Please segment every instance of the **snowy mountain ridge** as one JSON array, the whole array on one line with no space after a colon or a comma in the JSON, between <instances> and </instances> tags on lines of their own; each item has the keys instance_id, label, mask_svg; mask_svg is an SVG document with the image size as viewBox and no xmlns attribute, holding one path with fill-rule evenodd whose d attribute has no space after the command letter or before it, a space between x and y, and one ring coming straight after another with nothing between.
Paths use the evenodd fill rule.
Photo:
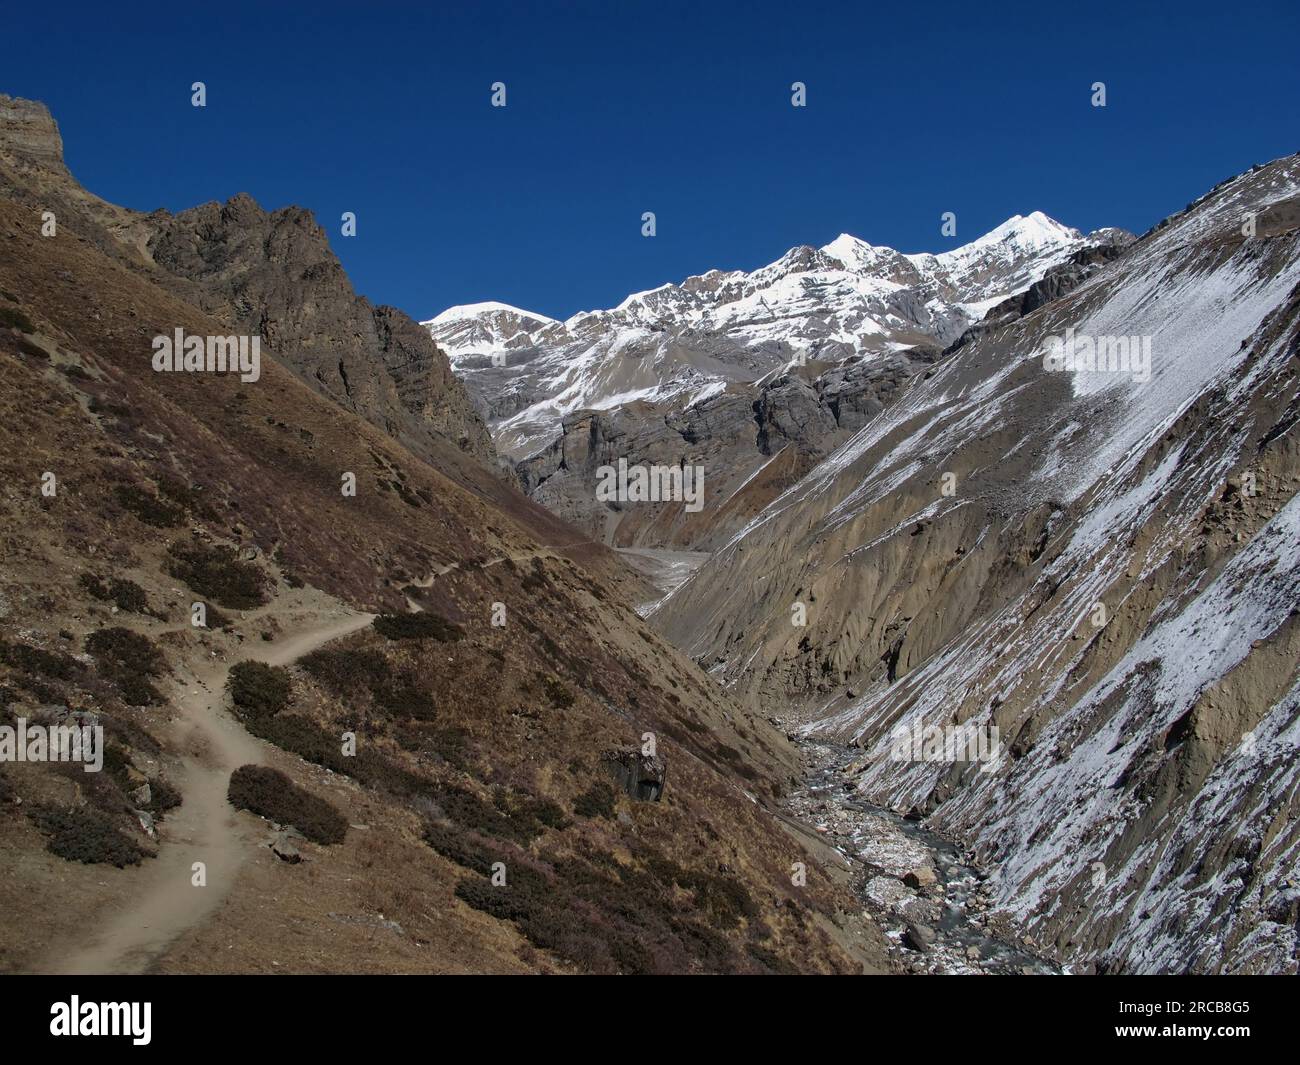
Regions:
<instances>
[{"instance_id":1,"label":"snowy mountain ridge","mask_svg":"<svg viewBox=\"0 0 1300 1065\"><path fill-rule=\"evenodd\" d=\"M522 459L557 436L562 417L582 409L608 410L634 402L669 403L678 412L735 384L753 382L801 357L834 364L920 346L944 347L999 302L1029 287L1050 270L1108 235L1084 235L1038 212L1015 216L974 241L947 252L906 254L843 233L823 247L799 246L753 272L714 270L628 296L614 308L579 313L562 322L496 301L452 307L424 323L486 412L502 453Z\"/></svg>"}]
</instances>

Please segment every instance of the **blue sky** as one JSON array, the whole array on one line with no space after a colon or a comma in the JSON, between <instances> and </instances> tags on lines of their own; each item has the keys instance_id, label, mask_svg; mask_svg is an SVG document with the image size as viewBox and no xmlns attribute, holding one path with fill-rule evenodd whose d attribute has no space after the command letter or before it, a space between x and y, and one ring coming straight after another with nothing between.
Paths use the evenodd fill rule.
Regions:
<instances>
[{"instance_id":1,"label":"blue sky","mask_svg":"<svg viewBox=\"0 0 1300 1065\"><path fill-rule=\"evenodd\" d=\"M0 91L47 101L61 125L69 166L92 192L136 209L177 209L247 191L268 209L298 203L315 211L360 293L424 319L451 304L497 299L557 317L618 303L626 294L717 267L753 269L798 244L824 244L843 231L906 251L941 251L972 239L1014 214L1040 210L1083 230L1114 224L1140 231L1249 165L1300 150L1300 6L1289 2L1023 4L718 2L462 3L331 5L295 14L287 3L28 5L8 10ZM339 235L344 210L358 214L357 237ZM190 85L206 82L208 107L191 107ZM807 84L807 108L790 106L793 81ZM490 85L507 84L507 107L490 107ZM1107 107L1090 106L1094 81L1107 83ZM641 237L643 211L656 212L658 234ZM957 214L957 237L939 233L944 211Z\"/></svg>"}]
</instances>

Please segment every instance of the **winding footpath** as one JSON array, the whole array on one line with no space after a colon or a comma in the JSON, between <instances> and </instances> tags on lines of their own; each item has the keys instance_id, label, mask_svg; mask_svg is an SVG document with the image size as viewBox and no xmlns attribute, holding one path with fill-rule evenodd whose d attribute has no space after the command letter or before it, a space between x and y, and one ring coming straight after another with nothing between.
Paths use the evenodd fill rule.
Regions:
<instances>
[{"instance_id":1,"label":"winding footpath","mask_svg":"<svg viewBox=\"0 0 1300 1065\"><path fill-rule=\"evenodd\" d=\"M226 897L256 844L241 829L236 812L226 801L230 774L241 765L263 763L266 746L246 732L224 706L225 681L232 665L250 659L281 667L324 645L367 626L374 618L370 614L338 611L329 618L227 659L182 665L177 671L180 680L179 715L172 723L170 750L184 752L176 782L183 794L183 804L169 814L162 827L157 856L129 874L138 876L127 904L98 927L90 941L63 945L44 970L56 974L121 974L145 972L177 937L208 918ZM192 883L194 862L204 862L207 884L199 888Z\"/></svg>"}]
</instances>

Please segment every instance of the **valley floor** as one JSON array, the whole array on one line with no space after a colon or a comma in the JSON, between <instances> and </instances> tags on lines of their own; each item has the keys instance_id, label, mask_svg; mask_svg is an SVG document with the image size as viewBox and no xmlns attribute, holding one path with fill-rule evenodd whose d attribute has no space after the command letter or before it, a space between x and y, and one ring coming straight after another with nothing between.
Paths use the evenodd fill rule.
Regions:
<instances>
[{"instance_id":1,"label":"valley floor","mask_svg":"<svg viewBox=\"0 0 1300 1065\"><path fill-rule=\"evenodd\" d=\"M852 889L874 921L885 929L900 966L916 974L1059 974L1058 966L1035 955L989 907L989 872L972 864L959 847L897 814L866 802L853 790L852 775L861 750L808 743L804 748L808 764L805 782L791 794L787 804L793 816L822 835L847 863Z\"/></svg>"},{"instance_id":2,"label":"valley floor","mask_svg":"<svg viewBox=\"0 0 1300 1065\"><path fill-rule=\"evenodd\" d=\"M659 548L620 548L619 553L632 568L643 575L659 594L658 599L636 604L637 612L643 617L648 616L663 599L670 595L694 573L710 556L709 552L688 551Z\"/></svg>"}]
</instances>

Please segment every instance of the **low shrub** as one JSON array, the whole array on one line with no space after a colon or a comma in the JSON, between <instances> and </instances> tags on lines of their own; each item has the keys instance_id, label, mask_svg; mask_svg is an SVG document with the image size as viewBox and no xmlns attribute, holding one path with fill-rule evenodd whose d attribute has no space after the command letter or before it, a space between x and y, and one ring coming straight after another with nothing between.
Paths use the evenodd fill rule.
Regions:
<instances>
[{"instance_id":1,"label":"low shrub","mask_svg":"<svg viewBox=\"0 0 1300 1065\"><path fill-rule=\"evenodd\" d=\"M502 919L521 922L542 917L554 903L554 888L545 875L519 862L507 863L506 884L498 886L483 878L467 878L457 884L454 894L474 908Z\"/></svg>"},{"instance_id":2,"label":"low shrub","mask_svg":"<svg viewBox=\"0 0 1300 1065\"><path fill-rule=\"evenodd\" d=\"M424 829L422 838L434 851L466 869L478 872L485 876L490 873L492 863L503 859L500 852L454 828L429 822Z\"/></svg>"},{"instance_id":3,"label":"low shrub","mask_svg":"<svg viewBox=\"0 0 1300 1065\"><path fill-rule=\"evenodd\" d=\"M18 329L24 333L30 334L35 332L35 326L27 315L20 309L16 307L0 307L0 326Z\"/></svg>"},{"instance_id":4,"label":"low shrub","mask_svg":"<svg viewBox=\"0 0 1300 1065\"><path fill-rule=\"evenodd\" d=\"M194 591L222 606L232 609L253 609L265 601L265 578L260 568L255 564L239 559L233 548L225 545L210 545L195 541L174 544L170 549L169 574L185 582Z\"/></svg>"},{"instance_id":5,"label":"low shrub","mask_svg":"<svg viewBox=\"0 0 1300 1065\"><path fill-rule=\"evenodd\" d=\"M255 715L274 715L289 705L291 694L291 679L287 670L255 661L244 661L235 664L229 671L227 686L234 704L243 711Z\"/></svg>"},{"instance_id":6,"label":"low shrub","mask_svg":"<svg viewBox=\"0 0 1300 1065\"><path fill-rule=\"evenodd\" d=\"M172 505L151 492L137 485L117 485L114 490L114 495L121 506L143 523L158 528L169 528L179 526L185 518L183 509Z\"/></svg>"},{"instance_id":7,"label":"low shrub","mask_svg":"<svg viewBox=\"0 0 1300 1065\"><path fill-rule=\"evenodd\" d=\"M589 818L598 817L611 820L615 817L616 811L615 793L611 787L602 782L596 782L585 792L574 800L574 812L580 816Z\"/></svg>"},{"instance_id":8,"label":"low shrub","mask_svg":"<svg viewBox=\"0 0 1300 1065\"><path fill-rule=\"evenodd\" d=\"M154 856L119 830L107 816L89 807L67 808L36 804L28 809L28 815L40 830L48 836L47 849L58 857L87 864L110 864L119 868L139 864L142 858Z\"/></svg>"},{"instance_id":9,"label":"low shrub","mask_svg":"<svg viewBox=\"0 0 1300 1065\"><path fill-rule=\"evenodd\" d=\"M82 666L68 654L48 651L24 643L0 641L0 662L29 675L67 681L81 672Z\"/></svg>"},{"instance_id":10,"label":"low shrub","mask_svg":"<svg viewBox=\"0 0 1300 1065\"><path fill-rule=\"evenodd\" d=\"M350 777L367 786L378 788L398 797L406 797L426 793L430 786L425 778L408 770L369 747L364 747L351 757L342 754L339 734L325 730L311 719L294 713L258 714L236 707L236 711L250 733L286 751L296 754L304 760Z\"/></svg>"},{"instance_id":11,"label":"low shrub","mask_svg":"<svg viewBox=\"0 0 1300 1065\"><path fill-rule=\"evenodd\" d=\"M93 574L85 573L80 576L81 587L93 597L102 601L110 601L122 611L143 614L149 613L147 596L142 587L127 579L113 578L107 581Z\"/></svg>"},{"instance_id":12,"label":"low shrub","mask_svg":"<svg viewBox=\"0 0 1300 1065\"><path fill-rule=\"evenodd\" d=\"M234 770L228 788L228 800L236 809L244 809L278 823L292 825L308 839L323 845L337 844L345 839L348 826L346 818L329 802L298 787L284 774L272 768L254 765L246 765Z\"/></svg>"},{"instance_id":13,"label":"low shrub","mask_svg":"<svg viewBox=\"0 0 1300 1065\"><path fill-rule=\"evenodd\" d=\"M322 648L308 654L299 659L299 665L311 676L336 695L355 696L387 686L392 681L392 671L388 662L379 651L361 648Z\"/></svg>"},{"instance_id":14,"label":"low shrub","mask_svg":"<svg viewBox=\"0 0 1300 1065\"><path fill-rule=\"evenodd\" d=\"M567 687L555 678L547 677L543 680L544 692L554 708L559 709L566 709L572 706L575 700L573 695Z\"/></svg>"},{"instance_id":15,"label":"low shrub","mask_svg":"<svg viewBox=\"0 0 1300 1065\"><path fill-rule=\"evenodd\" d=\"M160 675L165 670L165 661L161 653L148 637L124 628L114 627L93 632L86 640L86 649L94 658L100 670L116 685L125 701L132 705L151 705L161 702L162 696L147 678Z\"/></svg>"},{"instance_id":16,"label":"low shrub","mask_svg":"<svg viewBox=\"0 0 1300 1065\"><path fill-rule=\"evenodd\" d=\"M182 805L183 799L181 792L165 778L157 777L150 781L151 787L152 806L155 812L160 815L165 813Z\"/></svg>"},{"instance_id":17,"label":"low shrub","mask_svg":"<svg viewBox=\"0 0 1300 1065\"><path fill-rule=\"evenodd\" d=\"M366 648L319 649L302 658L299 662L306 672L337 696L358 699L369 694L375 707L391 717L427 722L436 720L437 710L430 696L411 678L397 674L381 652Z\"/></svg>"},{"instance_id":18,"label":"low shrub","mask_svg":"<svg viewBox=\"0 0 1300 1065\"><path fill-rule=\"evenodd\" d=\"M801 972L797 966L787 959L780 956L758 944L751 943L747 945L747 951L754 960L767 971L780 975L800 975Z\"/></svg>"},{"instance_id":19,"label":"low shrub","mask_svg":"<svg viewBox=\"0 0 1300 1065\"><path fill-rule=\"evenodd\" d=\"M381 614L374 619L373 626L377 632L391 640L434 639L440 642L451 642L463 638L464 632L459 626L435 614L423 612L400 614Z\"/></svg>"}]
</instances>

